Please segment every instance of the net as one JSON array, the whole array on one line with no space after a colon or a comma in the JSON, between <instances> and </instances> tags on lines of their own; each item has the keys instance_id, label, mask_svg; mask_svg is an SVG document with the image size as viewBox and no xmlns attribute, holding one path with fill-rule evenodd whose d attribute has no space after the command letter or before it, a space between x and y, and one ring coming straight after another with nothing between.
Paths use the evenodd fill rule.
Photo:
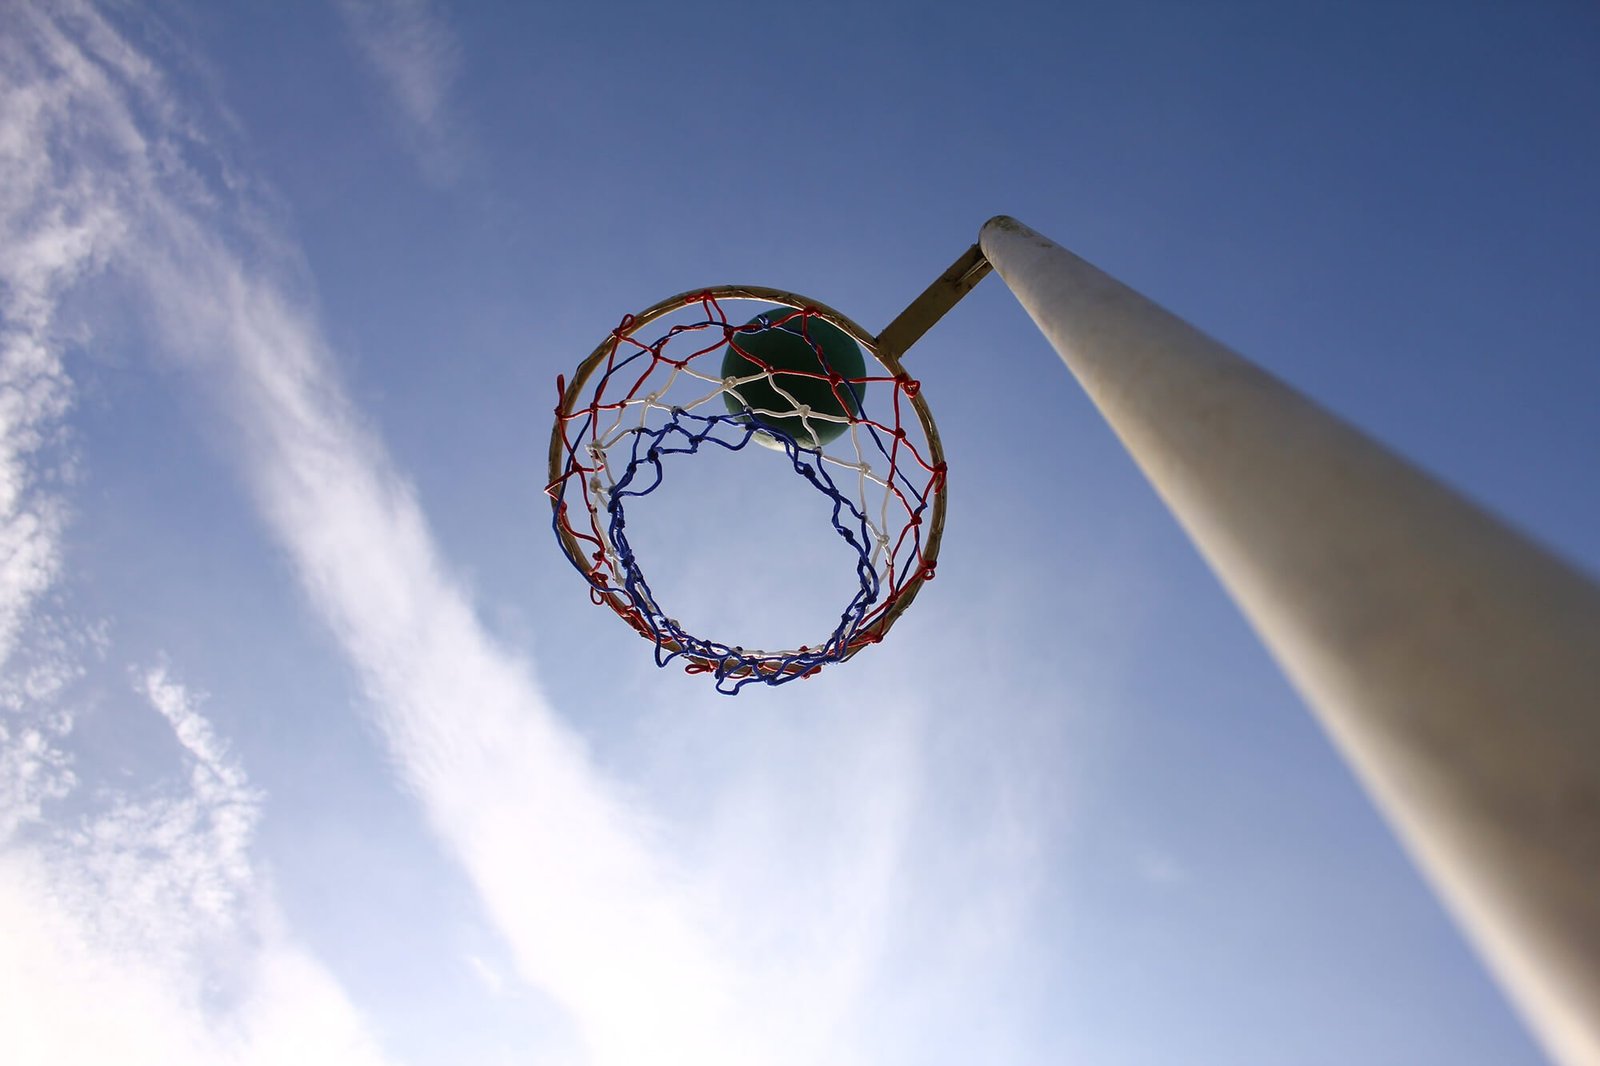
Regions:
<instances>
[{"instance_id":1,"label":"net","mask_svg":"<svg viewBox=\"0 0 1600 1066\"><path fill-rule=\"evenodd\" d=\"M555 532L568 559L586 577L594 603L608 607L653 644L658 666L680 661L689 672L710 674L720 692L734 695L751 683L778 685L805 678L880 641L934 571L944 518L945 466L937 432L918 384L854 322L815 302L767 288L724 288L686 293L623 320L568 380L558 377L559 401L551 443L549 493ZM658 601L629 537L627 506L669 484L671 465L709 450L748 451L753 444L782 452L788 463L779 465L825 498L833 533L854 552L857 583L833 630L797 647L762 650L688 632ZM765 304L766 310L746 323L730 319L726 305L741 300Z\"/></svg>"}]
</instances>

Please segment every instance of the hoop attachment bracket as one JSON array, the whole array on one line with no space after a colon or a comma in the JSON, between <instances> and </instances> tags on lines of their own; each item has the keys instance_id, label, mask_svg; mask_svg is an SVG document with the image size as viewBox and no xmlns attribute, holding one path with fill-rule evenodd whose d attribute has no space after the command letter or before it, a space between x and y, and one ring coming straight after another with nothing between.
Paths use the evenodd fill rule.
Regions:
<instances>
[{"instance_id":1,"label":"hoop attachment bracket","mask_svg":"<svg viewBox=\"0 0 1600 1066\"><path fill-rule=\"evenodd\" d=\"M974 244L885 328L874 341L877 349L898 359L991 271L992 267L978 244Z\"/></svg>"}]
</instances>

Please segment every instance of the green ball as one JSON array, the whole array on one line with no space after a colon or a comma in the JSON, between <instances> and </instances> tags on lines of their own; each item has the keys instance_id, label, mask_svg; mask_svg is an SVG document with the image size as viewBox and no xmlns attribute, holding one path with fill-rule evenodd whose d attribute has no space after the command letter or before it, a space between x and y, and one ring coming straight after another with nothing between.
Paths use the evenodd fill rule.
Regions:
<instances>
[{"instance_id":1,"label":"green ball","mask_svg":"<svg viewBox=\"0 0 1600 1066\"><path fill-rule=\"evenodd\" d=\"M779 429L803 447L816 448L840 436L848 428L844 420L860 416L866 366L862 352L856 341L838 327L815 316L804 317L788 308L774 308L754 317L745 328L764 325L766 329L736 332L725 353L721 373L724 380L763 372L763 363L772 368L774 377L736 385L737 396L731 391L723 394L729 412L740 415L749 407L755 424ZM805 375L836 375L843 380L836 382ZM807 419L796 408L808 407L814 416ZM775 445L774 438L758 435L759 442ZM787 316L790 320L774 326ZM780 387L793 401L778 391Z\"/></svg>"}]
</instances>

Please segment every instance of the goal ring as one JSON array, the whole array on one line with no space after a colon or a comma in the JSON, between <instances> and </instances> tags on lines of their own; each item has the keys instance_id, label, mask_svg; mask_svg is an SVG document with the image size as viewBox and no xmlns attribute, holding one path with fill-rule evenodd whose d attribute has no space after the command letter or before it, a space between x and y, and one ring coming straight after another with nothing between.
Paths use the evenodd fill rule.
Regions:
<instances>
[{"instance_id":1,"label":"goal ring","mask_svg":"<svg viewBox=\"0 0 1600 1066\"><path fill-rule=\"evenodd\" d=\"M822 303L783 290L753 286L724 286L689 290L623 319L576 369L570 380L558 379L559 400L550 443L547 493L551 498L554 528L565 555L590 586L592 601L609 608L654 645L660 666L680 658L689 672L714 674L719 692L733 693L749 682L778 684L817 673L823 665L851 658L865 646L880 642L934 573L946 516L945 459L936 423L918 384L906 374L899 358L853 320ZM918 527L914 568L890 584L887 602L871 613L838 646L824 650L802 646L803 656L732 648L729 653L717 653L709 642L682 638L652 622L633 594L610 581L603 556L610 546L603 537L598 556L594 544L586 545L568 519L567 485L573 477L584 477L578 446L568 436L568 426L595 402L589 388L597 372L613 362L621 344L650 348L633 337L666 316L701 304L720 313L723 301L745 301L785 307L830 324L849 336L894 381L896 409L902 398L909 404L924 437L926 453L916 461L929 472L926 513L912 513L907 526ZM798 471L795 441L778 432ZM904 442L906 435L897 422L892 434ZM896 477L893 460L886 477ZM691 358L701 357L712 349L706 348Z\"/></svg>"}]
</instances>

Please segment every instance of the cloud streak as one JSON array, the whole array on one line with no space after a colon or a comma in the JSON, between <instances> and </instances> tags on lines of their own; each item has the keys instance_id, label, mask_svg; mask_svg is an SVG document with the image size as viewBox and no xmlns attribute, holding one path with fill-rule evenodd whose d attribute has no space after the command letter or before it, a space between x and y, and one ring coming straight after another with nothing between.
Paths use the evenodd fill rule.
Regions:
<instances>
[{"instance_id":1,"label":"cloud streak","mask_svg":"<svg viewBox=\"0 0 1600 1066\"><path fill-rule=\"evenodd\" d=\"M456 852L512 948L522 976L563 1004L578 1022L598 1063L741 1061L729 968L703 933L683 879L647 843L652 833L597 775L577 740L555 720L525 666L489 640L437 553L413 493L343 396L316 324L266 268L249 263L223 241L212 189L200 189L185 154L198 150L157 68L87 5L65 4L62 18L27 13L27 43L7 57L24 114L10 131L19 157L44 152L33 187L57 214L97 223L75 268L82 274L110 260L143 290L162 341L219 380L244 445L247 473L269 524L291 556L310 599L337 635L369 691L399 763L437 832ZM196 797L212 796L211 817L243 814L227 764L216 760L214 739L161 675L144 677L144 690L183 740L194 763ZM124 837L204 839L194 809L126 807L107 826ZM223 840L186 892L194 899L221 908L240 888L224 876L239 857ZM23 259L39 278L65 276L48 254L76 230ZM23 901L36 905L28 870L17 870ZM135 896L172 896L177 887L141 885ZM250 205L228 204L239 217L249 216ZM95 860L120 865L125 851ZM69 922L54 934L73 940Z\"/></svg>"},{"instance_id":2,"label":"cloud streak","mask_svg":"<svg viewBox=\"0 0 1600 1066\"><path fill-rule=\"evenodd\" d=\"M645 844L647 831L599 778L577 741L556 721L525 667L494 645L441 563L417 502L326 374L327 355L308 323L267 290L234 273L221 314L211 319L238 358L233 367L237 419L250 428L255 446L251 472L268 518L295 561L301 581L360 672L408 781L417 792L436 831L454 848L514 950L523 976L552 995L577 1017L600 1062L625 1063L652 1054L657 1060L714 1063L732 1022L726 969L693 921L677 878ZM210 308L190 307L190 321Z\"/></svg>"},{"instance_id":3,"label":"cloud streak","mask_svg":"<svg viewBox=\"0 0 1600 1066\"><path fill-rule=\"evenodd\" d=\"M173 736L189 779L135 789L100 779L82 780L67 745L75 727L72 688L85 674L82 659L106 652L105 636L46 600L64 572L62 541L72 465L64 421L74 399L63 353L89 335L61 313L69 293L117 259L137 225L126 194L138 176L105 165L141 142L114 99L107 66L145 77L134 55L90 11L66 2L46 14L13 4L0 13L0 924L6 939L0 958L0 1061L26 1066L101 1061L164 1063L383 1062L361 1018L323 966L284 930L271 894L260 884L249 852L261 811L259 796L200 710L200 701L162 666L136 672L133 690ZM74 25L89 47L70 41L57 18Z\"/></svg>"},{"instance_id":4,"label":"cloud streak","mask_svg":"<svg viewBox=\"0 0 1600 1066\"><path fill-rule=\"evenodd\" d=\"M8 840L0 851L0 928L6 929L7 949L0 971L0 996L8 1020L0 1029L0 1060L25 1066L80 1062L191 1064L332 1063L376 1066L385 1060L342 990L317 960L287 934L248 854L260 813L260 798L237 763L227 756L193 694L159 666L140 673L134 688L172 730L190 774L187 788L154 788L140 793L104 789L93 813L65 826L37 817L29 841ZM66 757L48 742L31 746L28 757L49 768ZM0 766L0 777L33 776L25 762Z\"/></svg>"},{"instance_id":5,"label":"cloud streak","mask_svg":"<svg viewBox=\"0 0 1600 1066\"><path fill-rule=\"evenodd\" d=\"M690 872L677 859L682 843L630 804L553 710L526 662L491 638L437 547L415 492L346 395L320 327L275 247L224 235L270 233L254 205L199 180L186 158L209 151L155 66L86 5L68 3L66 19L33 19L34 73L17 87L41 99L54 92L71 104L41 109L16 142L49 155L49 181L68 176L67 215L100 220L77 272L87 274L108 262L141 293L161 348L186 358L229 415L246 481L312 606L333 633L366 690L397 766L436 835L457 858L509 949L520 977L567 1010L597 1066L639 1063L751 1064L850 1058L836 1035L874 975L897 896L918 773L911 714L897 693L874 702L882 733L819 771L839 791L805 829L829 839L800 858L759 840L796 829L796 815L773 804L765 816L724 827L749 866L795 874L789 884L769 873L741 874L725 850L709 876ZM252 809L216 738L167 675L145 673L140 687L186 747L195 802L218 819L245 818ZM415 5L402 9L421 22L391 38L393 62L398 96L420 129L441 121L449 65L409 42L427 37L427 20ZM226 911L248 893L226 874L242 857L214 838L206 879L184 889ZM179 813L161 810L127 830L154 833ZM741 798L755 811L773 800L753 782ZM202 839L205 827L192 818L173 832ZM762 908L742 904L740 889L767 900ZM799 868L821 855L821 870Z\"/></svg>"},{"instance_id":6,"label":"cloud streak","mask_svg":"<svg viewBox=\"0 0 1600 1066\"><path fill-rule=\"evenodd\" d=\"M437 184L447 184L456 176L460 153L460 136L452 114L451 91L460 69L460 46L444 15L428 0L339 0L338 7L355 47L385 93L399 133L426 178Z\"/></svg>"}]
</instances>

